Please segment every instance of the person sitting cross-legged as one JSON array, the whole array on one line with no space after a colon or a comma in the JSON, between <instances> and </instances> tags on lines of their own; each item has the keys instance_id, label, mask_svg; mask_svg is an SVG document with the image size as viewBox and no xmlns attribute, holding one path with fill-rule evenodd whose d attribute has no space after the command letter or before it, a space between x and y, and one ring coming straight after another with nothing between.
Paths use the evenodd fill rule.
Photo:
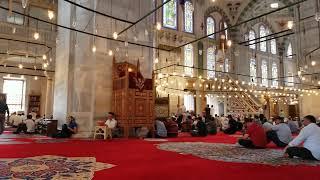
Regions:
<instances>
[{"instance_id":1,"label":"person sitting cross-legged","mask_svg":"<svg viewBox=\"0 0 320 180\"><path fill-rule=\"evenodd\" d=\"M157 118L159 119L156 119L155 124L156 134L154 135L158 138L166 138L167 136L167 130L163 121L161 118Z\"/></svg>"},{"instance_id":2,"label":"person sitting cross-legged","mask_svg":"<svg viewBox=\"0 0 320 180\"><path fill-rule=\"evenodd\" d=\"M296 157L308 160L320 160L320 127L317 126L315 117L311 115L307 115L309 116L304 117L303 122L304 128L302 129L297 137L289 143L285 151L284 157L287 157L292 158Z\"/></svg>"},{"instance_id":3,"label":"person sitting cross-legged","mask_svg":"<svg viewBox=\"0 0 320 180\"><path fill-rule=\"evenodd\" d=\"M35 124L33 120L32 121L32 116L30 115L28 115L26 120L23 122L19 124L17 130L13 133L15 134L19 134L23 131L26 134L31 134L35 132Z\"/></svg>"},{"instance_id":4,"label":"person sitting cross-legged","mask_svg":"<svg viewBox=\"0 0 320 180\"><path fill-rule=\"evenodd\" d=\"M62 130L57 134L53 135L53 137L58 138L70 138L72 135L77 133L78 131L78 126L76 122L76 120L73 116L69 116L67 120L68 122L68 124L64 124L62 127Z\"/></svg>"},{"instance_id":5,"label":"person sitting cross-legged","mask_svg":"<svg viewBox=\"0 0 320 180\"><path fill-rule=\"evenodd\" d=\"M229 119L228 124L229 124L228 128L223 131L225 134L235 134L238 130L238 124L236 120L231 116L233 115L228 115L228 121Z\"/></svg>"},{"instance_id":6,"label":"person sitting cross-legged","mask_svg":"<svg viewBox=\"0 0 320 180\"><path fill-rule=\"evenodd\" d=\"M273 142L279 147L284 147L288 145L288 144L292 139L292 135L291 131L289 127L285 122L284 124L284 119L278 116L278 117L273 118L276 125L272 126L271 129L266 132L268 142L272 141Z\"/></svg>"},{"instance_id":7,"label":"person sitting cross-legged","mask_svg":"<svg viewBox=\"0 0 320 180\"><path fill-rule=\"evenodd\" d=\"M265 148L267 144L267 139L266 134L262 126L256 122L253 122L253 120L248 118L245 118L244 122L245 124L246 132L243 136L243 137L238 140L238 143L242 146L248 148Z\"/></svg>"},{"instance_id":8,"label":"person sitting cross-legged","mask_svg":"<svg viewBox=\"0 0 320 180\"><path fill-rule=\"evenodd\" d=\"M191 135L194 136L198 136L203 137L207 136L208 132L206 124L203 121L201 117L199 117L195 120L194 124L195 123L193 127L194 127L192 131L191 130Z\"/></svg>"}]
</instances>

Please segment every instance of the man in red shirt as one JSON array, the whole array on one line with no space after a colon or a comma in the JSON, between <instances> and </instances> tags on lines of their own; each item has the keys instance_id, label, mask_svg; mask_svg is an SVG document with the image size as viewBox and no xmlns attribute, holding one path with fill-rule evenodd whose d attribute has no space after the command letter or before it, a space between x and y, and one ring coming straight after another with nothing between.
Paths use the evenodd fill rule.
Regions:
<instances>
[{"instance_id":1,"label":"man in red shirt","mask_svg":"<svg viewBox=\"0 0 320 180\"><path fill-rule=\"evenodd\" d=\"M266 134L262 126L257 123L252 121L252 119L245 119L246 134L241 138L239 139L238 143L243 146L247 148L265 148L268 143L267 140Z\"/></svg>"}]
</instances>

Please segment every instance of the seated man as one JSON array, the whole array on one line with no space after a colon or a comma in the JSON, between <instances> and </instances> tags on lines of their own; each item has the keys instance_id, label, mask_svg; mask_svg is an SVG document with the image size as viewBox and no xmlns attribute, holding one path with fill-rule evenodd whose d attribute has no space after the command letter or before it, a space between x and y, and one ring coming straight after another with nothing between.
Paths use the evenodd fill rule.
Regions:
<instances>
[{"instance_id":1,"label":"seated man","mask_svg":"<svg viewBox=\"0 0 320 180\"><path fill-rule=\"evenodd\" d=\"M32 120L32 115L28 115L26 121L25 119L25 123L27 128L27 133L30 134L34 133L35 131L35 123L33 119Z\"/></svg>"},{"instance_id":2,"label":"seated man","mask_svg":"<svg viewBox=\"0 0 320 180\"><path fill-rule=\"evenodd\" d=\"M156 137L160 138L164 138L167 137L167 130L164 123L159 119L156 119L155 125L156 127Z\"/></svg>"},{"instance_id":3,"label":"seated man","mask_svg":"<svg viewBox=\"0 0 320 180\"><path fill-rule=\"evenodd\" d=\"M173 117L169 118L168 119L165 123L165 124L167 131L167 136L170 137L177 137L178 135L178 125L174 120L176 119Z\"/></svg>"},{"instance_id":4,"label":"seated man","mask_svg":"<svg viewBox=\"0 0 320 180\"><path fill-rule=\"evenodd\" d=\"M299 130L299 125L297 121L294 119L290 118L288 121L288 125L292 133L298 133L300 129Z\"/></svg>"},{"instance_id":5,"label":"seated man","mask_svg":"<svg viewBox=\"0 0 320 180\"><path fill-rule=\"evenodd\" d=\"M253 122L253 120L248 118L245 118L244 123L245 121L246 132L243 137L239 139L238 143L243 146L247 148L265 148L267 144L267 139L266 134L262 126L256 122Z\"/></svg>"},{"instance_id":6,"label":"seated man","mask_svg":"<svg viewBox=\"0 0 320 180\"><path fill-rule=\"evenodd\" d=\"M23 122L22 117L23 116L17 115L12 115L10 118L10 122L14 128L17 128L19 124Z\"/></svg>"},{"instance_id":7,"label":"seated man","mask_svg":"<svg viewBox=\"0 0 320 180\"><path fill-rule=\"evenodd\" d=\"M288 144L292 139L292 135L291 131L289 127L285 122L284 124L284 118L282 118L278 116L274 118L275 124L275 126L271 127L271 129L266 132L267 138L269 142L271 141L275 143L278 147L284 147L288 145Z\"/></svg>"},{"instance_id":8,"label":"seated man","mask_svg":"<svg viewBox=\"0 0 320 180\"><path fill-rule=\"evenodd\" d=\"M113 112L109 112L107 116L107 120L106 120L105 124L110 130L111 128L112 134L112 136L116 136L116 130L117 124L117 120L115 120L115 114Z\"/></svg>"},{"instance_id":9,"label":"seated man","mask_svg":"<svg viewBox=\"0 0 320 180\"><path fill-rule=\"evenodd\" d=\"M309 116L304 117L303 122L304 127L300 132L298 136L292 141L291 141L286 149L284 156L289 158L298 157L303 159L312 160L320 160L320 127L317 126L315 117L311 115L307 115Z\"/></svg>"},{"instance_id":10,"label":"seated man","mask_svg":"<svg viewBox=\"0 0 320 180\"><path fill-rule=\"evenodd\" d=\"M203 137L207 136L208 133L207 128L205 122L203 122L201 117L198 117L196 121L194 122L197 122L195 127L196 128L192 130L191 133L192 136L199 136Z\"/></svg>"},{"instance_id":11,"label":"seated man","mask_svg":"<svg viewBox=\"0 0 320 180\"><path fill-rule=\"evenodd\" d=\"M238 130L238 125L236 120L230 115L228 115L228 121L229 119L228 124L228 128L223 131L225 134L235 134Z\"/></svg>"},{"instance_id":12,"label":"seated man","mask_svg":"<svg viewBox=\"0 0 320 180\"><path fill-rule=\"evenodd\" d=\"M74 117L73 116L69 116L67 120L68 122L68 124L64 124L62 127L62 130L57 134L52 137L61 138L69 138L73 135L71 134L76 134L78 130L78 126Z\"/></svg>"},{"instance_id":13,"label":"seated man","mask_svg":"<svg viewBox=\"0 0 320 180\"><path fill-rule=\"evenodd\" d=\"M26 120L23 122L19 124L17 130L13 133L16 134L21 134L19 133L23 131L26 134L31 134L35 132L35 124L33 120L32 121L32 116L30 115L28 115Z\"/></svg>"}]
</instances>

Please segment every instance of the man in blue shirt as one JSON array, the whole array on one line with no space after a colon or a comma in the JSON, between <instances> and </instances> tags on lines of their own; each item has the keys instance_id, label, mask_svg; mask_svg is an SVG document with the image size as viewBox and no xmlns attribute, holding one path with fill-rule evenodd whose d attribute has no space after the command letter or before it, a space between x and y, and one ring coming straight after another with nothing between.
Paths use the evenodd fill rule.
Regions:
<instances>
[{"instance_id":1,"label":"man in blue shirt","mask_svg":"<svg viewBox=\"0 0 320 180\"><path fill-rule=\"evenodd\" d=\"M156 122L156 137L158 137L162 138L167 137L167 130L165 126L165 125L161 120L157 119Z\"/></svg>"}]
</instances>

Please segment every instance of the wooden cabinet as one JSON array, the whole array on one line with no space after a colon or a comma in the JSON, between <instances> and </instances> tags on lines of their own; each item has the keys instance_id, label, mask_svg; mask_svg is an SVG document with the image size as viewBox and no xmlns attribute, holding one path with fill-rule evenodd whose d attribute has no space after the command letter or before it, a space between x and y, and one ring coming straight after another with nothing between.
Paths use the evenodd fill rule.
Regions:
<instances>
[{"instance_id":1,"label":"wooden cabinet","mask_svg":"<svg viewBox=\"0 0 320 180\"><path fill-rule=\"evenodd\" d=\"M28 111L28 114L32 112L32 111L36 113L38 114L36 115L40 115L40 108L41 100L40 102L41 96L39 95L29 95Z\"/></svg>"},{"instance_id":2,"label":"wooden cabinet","mask_svg":"<svg viewBox=\"0 0 320 180\"><path fill-rule=\"evenodd\" d=\"M154 100L152 79L145 79L140 72L139 66L139 62L135 65L125 62L120 63L116 63L114 58L113 65L113 98L112 107L118 121L119 126L124 127L124 136L127 137L129 136L129 132L136 128L146 126L152 133L154 125Z\"/></svg>"}]
</instances>

